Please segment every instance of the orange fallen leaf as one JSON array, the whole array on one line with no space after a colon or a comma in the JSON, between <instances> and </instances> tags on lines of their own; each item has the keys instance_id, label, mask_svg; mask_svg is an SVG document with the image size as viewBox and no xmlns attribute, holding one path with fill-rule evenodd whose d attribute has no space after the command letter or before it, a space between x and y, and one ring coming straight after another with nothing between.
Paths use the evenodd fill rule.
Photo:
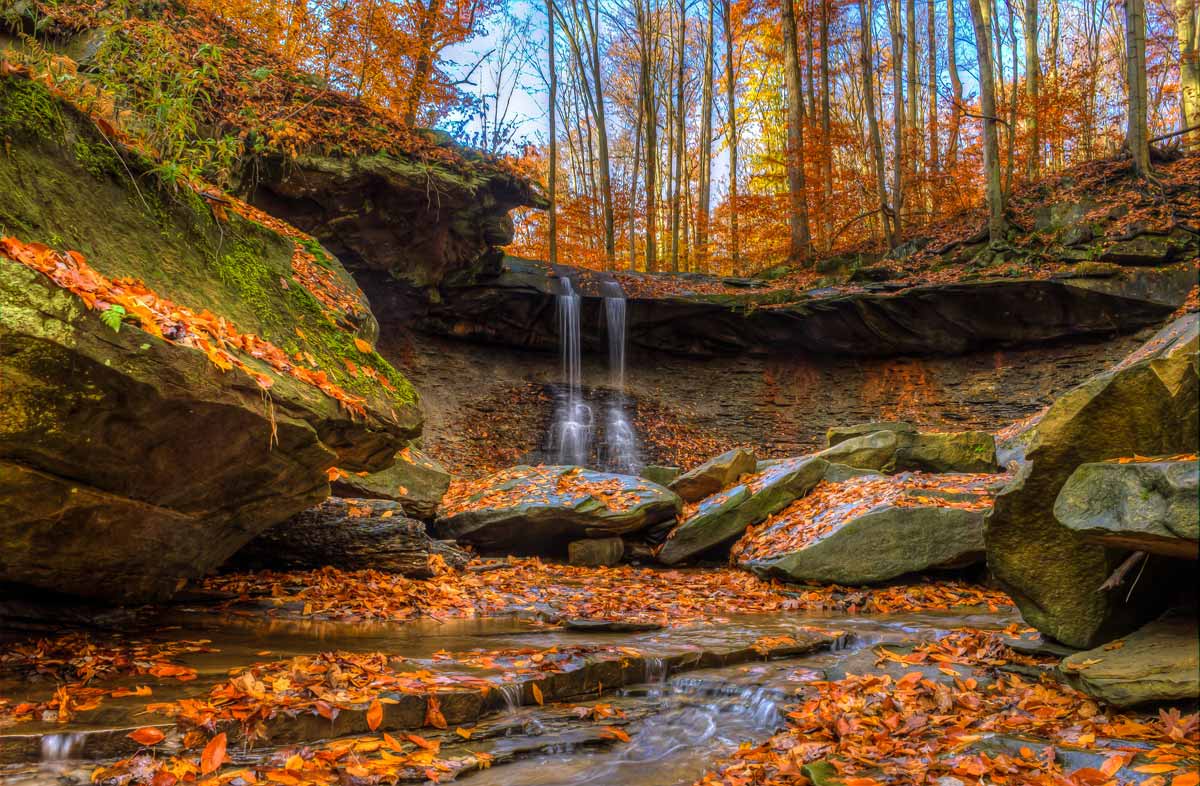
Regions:
<instances>
[{"instance_id":1,"label":"orange fallen leaf","mask_svg":"<svg viewBox=\"0 0 1200 786\"><path fill-rule=\"evenodd\" d=\"M383 707L379 700L375 699L371 703L366 714L366 719L368 727L372 732L378 729L383 719Z\"/></svg>"},{"instance_id":2,"label":"orange fallen leaf","mask_svg":"<svg viewBox=\"0 0 1200 786\"><path fill-rule=\"evenodd\" d=\"M157 728L153 727L142 727L126 735L128 737L141 745L148 746L152 746L162 742L165 738L164 732Z\"/></svg>"},{"instance_id":3,"label":"orange fallen leaf","mask_svg":"<svg viewBox=\"0 0 1200 786\"><path fill-rule=\"evenodd\" d=\"M225 759L227 739L226 733L222 732L212 739L204 749L201 758L201 774L206 775L216 770L221 766Z\"/></svg>"}]
</instances>

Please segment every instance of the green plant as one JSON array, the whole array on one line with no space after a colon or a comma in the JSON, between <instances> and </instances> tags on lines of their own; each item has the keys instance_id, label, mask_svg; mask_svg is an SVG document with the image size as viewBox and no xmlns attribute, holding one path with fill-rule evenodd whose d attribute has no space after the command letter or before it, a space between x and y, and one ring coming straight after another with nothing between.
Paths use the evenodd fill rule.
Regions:
<instances>
[{"instance_id":1,"label":"green plant","mask_svg":"<svg viewBox=\"0 0 1200 786\"><path fill-rule=\"evenodd\" d=\"M100 314L100 318L103 323L115 332L119 332L123 320L127 315L125 308L119 305L111 305Z\"/></svg>"}]
</instances>

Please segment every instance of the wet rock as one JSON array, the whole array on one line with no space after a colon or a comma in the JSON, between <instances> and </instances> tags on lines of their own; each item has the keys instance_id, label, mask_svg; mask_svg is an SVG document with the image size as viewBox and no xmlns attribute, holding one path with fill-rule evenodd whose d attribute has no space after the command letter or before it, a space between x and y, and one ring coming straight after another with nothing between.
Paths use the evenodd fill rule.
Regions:
<instances>
[{"instance_id":1,"label":"wet rock","mask_svg":"<svg viewBox=\"0 0 1200 786\"><path fill-rule=\"evenodd\" d=\"M405 515L424 520L432 519L451 482L451 476L440 464L417 449L408 447L396 455L394 464L385 470L360 476L354 473L343 473L331 483L332 494L344 497L392 500L402 504Z\"/></svg>"},{"instance_id":2,"label":"wet rock","mask_svg":"<svg viewBox=\"0 0 1200 786\"><path fill-rule=\"evenodd\" d=\"M1119 707L1148 703L1200 698L1200 642L1194 609L1169 614L1127 636L1100 647L1071 655L1063 661L1059 671L1075 687L1097 698Z\"/></svg>"},{"instance_id":3,"label":"wet rock","mask_svg":"<svg viewBox=\"0 0 1200 786\"><path fill-rule=\"evenodd\" d=\"M1134 629L1162 612L1175 583L1186 579L1175 575L1171 560L1163 560L1146 570L1128 603L1125 592L1096 592L1129 552L1090 543L1080 534L1059 523L1053 515L1053 503L1078 465L1134 455L1172 455L1197 452L1200 389L1197 370L1200 318L1191 313L1171 323L1142 348L1109 371L1096 376L1061 397L1016 440L1017 471L1011 483L997 496L985 530L989 567L1016 602L1027 622L1067 645L1086 649Z\"/></svg>"},{"instance_id":4,"label":"wet rock","mask_svg":"<svg viewBox=\"0 0 1200 786\"><path fill-rule=\"evenodd\" d=\"M968 565L984 558L983 519L988 505L987 476L945 476L945 490L914 482L914 477L903 475L894 477L868 477L821 485L811 496L794 504L739 541L732 554L736 564L763 576L777 576L792 581L861 585L881 582L907 574Z\"/></svg>"},{"instance_id":5,"label":"wet rock","mask_svg":"<svg viewBox=\"0 0 1200 786\"><path fill-rule=\"evenodd\" d=\"M529 554L565 553L570 541L585 538L606 538L635 532L675 516L682 504L678 496L667 489L640 478L567 466L518 466L475 482L454 499L447 498L434 529L440 536L475 545L482 550Z\"/></svg>"},{"instance_id":6,"label":"wet rock","mask_svg":"<svg viewBox=\"0 0 1200 786\"><path fill-rule=\"evenodd\" d=\"M644 632L662 629L664 626L658 623L629 621L579 618L565 620L564 625L565 629L586 632L602 632L619 633Z\"/></svg>"},{"instance_id":7,"label":"wet rock","mask_svg":"<svg viewBox=\"0 0 1200 786\"><path fill-rule=\"evenodd\" d=\"M680 468L664 466L647 465L639 472L640 476L659 485L667 486L681 474Z\"/></svg>"},{"instance_id":8,"label":"wet rock","mask_svg":"<svg viewBox=\"0 0 1200 786\"><path fill-rule=\"evenodd\" d=\"M221 564L258 533L320 502L329 493L326 470L335 464L357 472L377 469L420 430L420 411L412 387L376 355L357 352L353 338L374 339L375 324L364 298L340 264L314 244L336 289L301 282L293 266L294 240L232 213L219 224L199 196L157 182L155 173L139 155L93 159L86 169L78 152L113 150L92 124L38 86L14 76L0 76L0 102L40 101L55 125L54 133L9 125L7 154L0 157L3 224L22 228L22 240L50 242L82 253L90 267L107 277L140 279L149 289L199 314L207 309L246 334L310 353L337 384L351 384L340 358L351 356L391 380L394 391L363 382L364 414L356 414L325 393L230 346L230 351L270 385L269 395L242 369L221 370L198 348L160 337L132 314L115 331L77 296L26 266L0 256L0 551L0 582L117 602L159 601ZM341 293L336 308L319 301L315 294ZM168 326L168 331L186 339L186 328Z\"/></svg>"},{"instance_id":9,"label":"wet rock","mask_svg":"<svg viewBox=\"0 0 1200 786\"><path fill-rule=\"evenodd\" d=\"M817 454L828 461L858 468L888 472L905 471L982 473L998 471L995 440L990 433L977 431L959 432L919 432L907 429L908 424L898 423L885 430L853 436L850 430L830 430L831 447Z\"/></svg>"},{"instance_id":10,"label":"wet rock","mask_svg":"<svg viewBox=\"0 0 1200 786\"><path fill-rule=\"evenodd\" d=\"M1200 462L1193 460L1116 463L1110 462L1083 464L1071 475L1056 500L1054 514L1059 523L1091 542L1193 560L1197 559L1200 534L1200 503L1197 496Z\"/></svg>"},{"instance_id":11,"label":"wet rock","mask_svg":"<svg viewBox=\"0 0 1200 786\"><path fill-rule=\"evenodd\" d=\"M665 564L673 565L730 543L741 535L747 527L761 521L811 490L824 476L830 465L821 458L803 457L781 461L729 488L701 501L693 514L673 529L658 551L658 559Z\"/></svg>"},{"instance_id":12,"label":"wet rock","mask_svg":"<svg viewBox=\"0 0 1200 786\"><path fill-rule=\"evenodd\" d=\"M317 506L267 530L249 543L235 556L234 563L240 567L283 569L312 569L330 566L345 570L373 569L418 578L435 576L439 556L449 567L462 568L469 560L469 555L451 542L432 540L422 522L405 517L401 504L389 500L351 499L331 497Z\"/></svg>"},{"instance_id":13,"label":"wet rock","mask_svg":"<svg viewBox=\"0 0 1200 786\"><path fill-rule=\"evenodd\" d=\"M616 565L621 561L625 553L625 544L622 538L618 537L598 538L573 541L568 544L568 563L575 566L596 567L604 567Z\"/></svg>"},{"instance_id":14,"label":"wet rock","mask_svg":"<svg viewBox=\"0 0 1200 786\"><path fill-rule=\"evenodd\" d=\"M694 502L716 493L738 480L742 475L755 472L757 459L752 452L743 448L737 448L713 458L672 481L668 486L686 502Z\"/></svg>"}]
</instances>

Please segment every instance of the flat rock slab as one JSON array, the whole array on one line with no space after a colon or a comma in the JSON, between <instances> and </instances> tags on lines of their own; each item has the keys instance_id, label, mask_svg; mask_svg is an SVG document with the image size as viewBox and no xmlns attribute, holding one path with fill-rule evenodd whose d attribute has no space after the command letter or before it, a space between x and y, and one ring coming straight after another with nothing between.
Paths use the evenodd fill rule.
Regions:
<instances>
[{"instance_id":1,"label":"flat rock slab","mask_svg":"<svg viewBox=\"0 0 1200 786\"><path fill-rule=\"evenodd\" d=\"M1198 496L1200 461L1193 459L1187 460L1145 461L1127 460L1083 464L1071 475L1056 500L1054 514L1059 523L1091 542L1193 560L1197 559L1200 539L1200 500Z\"/></svg>"},{"instance_id":2,"label":"flat rock slab","mask_svg":"<svg viewBox=\"0 0 1200 786\"><path fill-rule=\"evenodd\" d=\"M675 516L681 508L680 497L666 488L634 476L605 473L569 466L517 466L471 484L452 499L448 498L434 530L441 537L469 543L486 552L533 554L565 552L569 541L585 538L606 538L631 533Z\"/></svg>"},{"instance_id":3,"label":"flat rock slab","mask_svg":"<svg viewBox=\"0 0 1200 786\"><path fill-rule=\"evenodd\" d=\"M898 476L851 478L840 483L826 482L747 533L733 548L732 557L737 564L764 576L775 576L798 582L824 582L854 585L876 583L910 573L968 565L983 558L983 516L990 506L994 475L956 475L928 476L907 474Z\"/></svg>"},{"instance_id":4,"label":"flat rock slab","mask_svg":"<svg viewBox=\"0 0 1200 786\"><path fill-rule=\"evenodd\" d=\"M761 521L811 490L824 476L830 465L820 458L802 457L776 463L741 482L703 500L693 514L672 530L658 552L658 561L673 565L735 540L750 525Z\"/></svg>"},{"instance_id":5,"label":"flat rock slab","mask_svg":"<svg viewBox=\"0 0 1200 786\"><path fill-rule=\"evenodd\" d=\"M737 448L713 458L671 481L668 487L675 492L686 502L695 502L718 492L737 481L743 475L755 472L757 460L753 452L742 448Z\"/></svg>"},{"instance_id":6,"label":"flat rock slab","mask_svg":"<svg viewBox=\"0 0 1200 786\"><path fill-rule=\"evenodd\" d=\"M1161 702L1200 698L1200 638L1194 609L1169 614L1127 636L1096 648L1071 655L1063 660L1060 670L1067 681L1082 691L1116 706L1122 707L1151 702Z\"/></svg>"}]
</instances>

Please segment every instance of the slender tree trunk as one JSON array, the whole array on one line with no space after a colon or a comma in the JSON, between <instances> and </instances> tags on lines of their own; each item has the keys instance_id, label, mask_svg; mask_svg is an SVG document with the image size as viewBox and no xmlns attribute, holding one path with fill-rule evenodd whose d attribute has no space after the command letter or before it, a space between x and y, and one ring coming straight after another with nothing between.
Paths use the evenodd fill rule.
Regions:
<instances>
[{"instance_id":1,"label":"slender tree trunk","mask_svg":"<svg viewBox=\"0 0 1200 786\"><path fill-rule=\"evenodd\" d=\"M712 144L713 140L712 125L714 49L714 5L717 0L707 0L707 16L704 61L704 71L702 82L700 149L697 220L695 234L698 266L703 270L707 270L708 261L709 227L711 206Z\"/></svg>"},{"instance_id":2,"label":"slender tree trunk","mask_svg":"<svg viewBox=\"0 0 1200 786\"><path fill-rule=\"evenodd\" d=\"M1200 32L1200 3L1195 0L1176 0L1175 8L1177 19L1177 37L1179 44L1181 69L1181 129L1187 129L1200 124L1200 48L1197 43ZM1184 135L1183 142L1186 149L1193 150L1200 150L1200 131L1194 130Z\"/></svg>"},{"instance_id":3,"label":"slender tree trunk","mask_svg":"<svg viewBox=\"0 0 1200 786\"><path fill-rule=\"evenodd\" d=\"M598 4L595 11L588 9L592 78L594 86L595 116L599 162L598 174L603 216L605 253L606 260L612 267L616 253L615 224L611 178L611 162L607 129L606 107L599 49Z\"/></svg>"},{"instance_id":4,"label":"slender tree trunk","mask_svg":"<svg viewBox=\"0 0 1200 786\"><path fill-rule=\"evenodd\" d=\"M928 189L931 215L936 215L938 211L938 199L936 198L934 186L939 178L940 167L937 81L938 70L937 61L935 0L927 0L927 59L928 63L927 88L929 138L928 167L929 182Z\"/></svg>"},{"instance_id":5,"label":"slender tree trunk","mask_svg":"<svg viewBox=\"0 0 1200 786\"><path fill-rule=\"evenodd\" d=\"M964 99L963 88L957 65L956 50L957 43L956 30L955 0L947 0L947 68L952 88L953 99L948 157L952 166L956 164L960 141L963 104Z\"/></svg>"},{"instance_id":6,"label":"slender tree trunk","mask_svg":"<svg viewBox=\"0 0 1200 786\"><path fill-rule=\"evenodd\" d=\"M789 189L789 218L790 232L789 263L799 263L805 261L809 257L810 246L804 165L804 153L802 95L803 88L799 64L796 24L793 0L781 0L782 16L785 79L788 103L788 115L787 174Z\"/></svg>"},{"instance_id":7,"label":"slender tree trunk","mask_svg":"<svg viewBox=\"0 0 1200 786\"><path fill-rule=\"evenodd\" d=\"M1052 96L1056 104L1061 92L1059 77L1059 49L1061 16L1058 0L1051 0L1051 34L1049 48L1049 55L1050 71L1053 82L1053 91ZM1057 170L1061 170L1065 165L1064 139L1061 132L1062 124L1061 120L1055 125L1059 130L1057 137L1058 144L1052 145L1052 159Z\"/></svg>"},{"instance_id":8,"label":"slender tree trunk","mask_svg":"<svg viewBox=\"0 0 1200 786\"><path fill-rule=\"evenodd\" d=\"M826 249L831 251L833 246L833 194L831 126L829 48L830 6L831 0L820 0L820 10L821 16L820 35L821 117L821 144L822 188L823 203L821 211L822 231Z\"/></svg>"},{"instance_id":9,"label":"slender tree trunk","mask_svg":"<svg viewBox=\"0 0 1200 786\"><path fill-rule=\"evenodd\" d=\"M403 121L406 126L411 128L416 126L419 112L432 70L434 58L432 37L435 24L442 12L443 0L429 0L423 9L419 26L418 37L419 51L406 95L404 105Z\"/></svg>"},{"instance_id":10,"label":"slender tree trunk","mask_svg":"<svg viewBox=\"0 0 1200 786\"><path fill-rule=\"evenodd\" d=\"M892 239L894 243L902 243L902 217L904 206L904 172L906 164L905 145L905 117L903 87L903 60L905 45L900 0L892 0L889 9L889 22L890 26L893 58L892 78L893 84L893 113L894 127L893 140L894 150L892 204L891 216L892 222Z\"/></svg>"},{"instance_id":11,"label":"slender tree trunk","mask_svg":"<svg viewBox=\"0 0 1200 786\"><path fill-rule=\"evenodd\" d=\"M652 272L657 270L657 237L658 159L658 109L654 86L655 52L657 48L657 23L653 16L653 11L648 2L638 0L639 14L643 17L640 24L642 55L641 97L645 122L645 153L646 163L645 186L646 199L645 234L645 270Z\"/></svg>"},{"instance_id":12,"label":"slender tree trunk","mask_svg":"<svg viewBox=\"0 0 1200 786\"><path fill-rule=\"evenodd\" d=\"M557 158L557 75L555 57L555 41L554 0L547 0L548 28L549 113L549 161L548 194L549 209L548 224L548 262L552 265L557 264L557 218L556 214Z\"/></svg>"},{"instance_id":13,"label":"slender tree trunk","mask_svg":"<svg viewBox=\"0 0 1200 786\"><path fill-rule=\"evenodd\" d=\"M639 76L635 128L635 141L632 165L632 172L628 210L629 270L636 270L636 245L635 230L637 214L636 207L637 203L639 172L641 162L644 118L644 106L642 100L643 89L642 82L645 78L644 68L639 68Z\"/></svg>"},{"instance_id":14,"label":"slender tree trunk","mask_svg":"<svg viewBox=\"0 0 1200 786\"><path fill-rule=\"evenodd\" d=\"M1008 145L1004 189L1006 197L1011 192L1016 156L1016 132L1018 120L1019 73L1018 50L1016 43L1013 3L1006 0L1008 37L1010 42L1012 79L1009 95L1010 105L1009 117L1007 125L1008 135ZM1000 57L1004 47L997 45L997 56Z\"/></svg>"},{"instance_id":15,"label":"slender tree trunk","mask_svg":"<svg viewBox=\"0 0 1200 786\"><path fill-rule=\"evenodd\" d=\"M999 141L996 127L998 122L994 82L992 58L990 5L989 0L969 0L975 35L979 74L980 95L983 118L984 162L987 204L989 215L988 227L990 243L998 245L1004 242L1007 229L999 159Z\"/></svg>"},{"instance_id":16,"label":"slender tree trunk","mask_svg":"<svg viewBox=\"0 0 1200 786\"><path fill-rule=\"evenodd\" d=\"M1128 89L1128 119L1127 144L1133 158L1135 168L1139 176L1146 178L1152 177L1149 155L1149 138L1147 126L1147 97L1145 47L1145 33L1146 25L1144 0L1125 0L1126 42L1126 77Z\"/></svg>"},{"instance_id":17,"label":"slender tree trunk","mask_svg":"<svg viewBox=\"0 0 1200 786\"><path fill-rule=\"evenodd\" d=\"M734 43L732 33L732 16L731 0L722 0L722 9L726 67L726 94L728 117L727 128L729 152L729 182L730 246L732 273L740 272L737 175L738 169L738 139L736 101L736 77L734 69Z\"/></svg>"},{"instance_id":18,"label":"slender tree trunk","mask_svg":"<svg viewBox=\"0 0 1200 786\"><path fill-rule=\"evenodd\" d=\"M919 144L918 120L919 90L916 26L915 0L905 0L905 26L906 90L906 124L913 133L910 143L915 147ZM915 150L910 152L909 160L915 166L920 157Z\"/></svg>"},{"instance_id":19,"label":"slender tree trunk","mask_svg":"<svg viewBox=\"0 0 1200 786\"><path fill-rule=\"evenodd\" d=\"M1026 173L1028 179L1033 180L1038 176L1040 169L1041 145L1039 120L1041 75L1038 48L1038 0L1025 0L1024 9L1024 37L1026 68L1026 93L1029 104L1028 117L1029 146Z\"/></svg>"},{"instance_id":20,"label":"slender tree trunk","mask_svg":"<svg viewBox=\"0 0 1200 786\"><path fill-rule=\"evenodd\" d=\"M803 19L805 34L806 60L806 67L805 72L808 101L809 116L815 121L818 113L815 88L814 33L814 26L812 22L812 0L805 0L805 14Z\"/></svg>"},{"instance_id":21,"label":"slender tree trunk","mask_svg":"<svg viewBox=\"0 0 1200 786\"><path fill-rule=\"evenodd\" d=\"M858 0L861 40L860 57L863 80L864 109L868 119L870 141L873 157L878 204L885 240L889 248L896 245L889 216L891 212L888 202L883 148L875 104L875 94L873 26L873 17L872 0Z\"/></svg>"},{"instance_id":22,"label":"slender tree trunk","mask_svg":"<svg viewBox=\"0 0 1200 786\"><path fill-rule=\"evenodd\" d=\"M676 88L674 158L675 179L673 189L671 228L671 249L672 271L679 272L682 208L682 193L685 181L683 176L684 150L686 144L685 95L686 0L680 0L678 26L676 74Z\"/></svg>"}]
</instances>

